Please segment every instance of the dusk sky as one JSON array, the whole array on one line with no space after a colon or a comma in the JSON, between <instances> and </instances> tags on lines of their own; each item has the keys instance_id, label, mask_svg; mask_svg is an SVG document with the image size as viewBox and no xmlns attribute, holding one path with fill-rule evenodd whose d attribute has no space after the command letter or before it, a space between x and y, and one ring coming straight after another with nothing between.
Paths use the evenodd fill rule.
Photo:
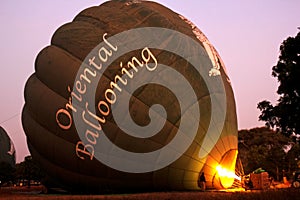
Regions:
<instances>
[{"instance_id":1,"label":"dusk sky","mask_svg":"<svg viewBox=\"0 0 300 200\"><path fill-rule=\"evenodd\" d=\"M277 87L277 80L271 76L271 69L277 62L279 54L279 47L283 40L290 36L296 35L300 26L300 0L247 0L243 1L237 0L184 0L157 0L162 4L191 20L208 38L217 50L224 62L231 81L235 96L239 129L248 129L261 126L265 123L258 121L259 111L256 107L259 101L267 99L275 104L278 97L276 93ZM1 75L0 94L1 98L0 109L0 124L8 133L15 145L17 154L17 162L23 161L25 155L29 155L25 135L21 123L21 113L24 102L24 86L27 79L34 71L34 61L39 51L49 44L54 31L62 25L71 21L82 10L88 7L101 4L103 0L79 0L65 1L57 0L47 1L29 0L25 1L9 0L2 0L0 10L1 31L0 44L1 42L0 52L2 65L0 69Z\"/></svg>"}]
</instances>

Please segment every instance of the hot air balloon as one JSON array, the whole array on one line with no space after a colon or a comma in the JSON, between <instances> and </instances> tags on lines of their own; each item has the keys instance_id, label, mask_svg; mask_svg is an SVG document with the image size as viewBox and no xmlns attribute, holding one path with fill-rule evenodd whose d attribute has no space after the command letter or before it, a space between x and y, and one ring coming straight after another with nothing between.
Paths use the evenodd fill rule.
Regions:
<instances>
[{"instance_id":1,"label":"hot air balloon","mask_svg":"<svg viewBox=\"0 0 300 200\"><path fill-rule=\"evenodd\" d=\"M7 182L12 180L13 176L13 173L15 169L16 160L15 157L15 149L13 143L8 135L4 129L0 126L0 185Z\"/></svg>"},{"instance_id":2,"label":"hot air balloon","mask_svg":"<svg viewBox=\"0 0 300 200\"><path fill-rule=\"evenodd\" d=\"M0 162L2 162L10 164L11 167L15 167L16 160L15 157L15 149L12 141L5 130L0 126Z\"/></svg>"},{"instance_id":3,"label":"hot air balloon","mask_svg":"<svg viewBox=\"0 0 300 200\"><path fill-rule=\"evenodd\" d=\"M52 37L51 44L40 51L35 62L35 73L30 76L25 87L25 103L22 114L22 124L27 137L28 146L32 156L57 185L68 190L86 192L156 190L170 189L175 190L198 190L198 176L204 171L209 188L223 188L230 187L234 180L234 171L237 154L237 123L234 97L230 81L221 58L203 33L189 20L158 3L147 1L110 1L97 6L88 8L79 13L72 22L65 24L58 28Z\"/></svg>"}]
</instances>

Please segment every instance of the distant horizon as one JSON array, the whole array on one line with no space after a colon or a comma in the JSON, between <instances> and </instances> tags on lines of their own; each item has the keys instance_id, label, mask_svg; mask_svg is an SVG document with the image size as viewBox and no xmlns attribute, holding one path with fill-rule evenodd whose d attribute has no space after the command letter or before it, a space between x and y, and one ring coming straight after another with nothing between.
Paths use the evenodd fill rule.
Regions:
<instances>
[{"instance_id":1,"label":"distant horizon","mask_svg":"<svg viewBox=\"0 0 300 200\"><path fill-rule=\"evenodd\" d=\"M225 64L234 92L237 110L238 130L249 129L264 126L264 122L258 121L259 111L256 107L261 100L268 100L275 104L278 98L276 91L278 86L277 80L271 76L273 66L277 64L279 53L279 47L286 38L295 36L299 32L300 2L295 0L288 1L272 0L261 1L257 0L240 2L236 0L222 1L173 1L162 0L157 1L189 19L206 35L212 44L217 50ZM16 146L17 162L23 161L25 156L29 154L25 134L22 128L21 114L24 103L24 87L27 80L34 71L34 64L37 54L48 45L54 32L62 25L71 21L82 10L88 7L101 4L103 0L96 2L91 0L66 2L55 0L49 2L23 1L12 0L5 1L1 7L1 23L3 27L1 34L1 55L2 63L1 72L2 76L0 87L1 95L0 114L0 124L7 132Z\"/></svg>"}]
</instances>

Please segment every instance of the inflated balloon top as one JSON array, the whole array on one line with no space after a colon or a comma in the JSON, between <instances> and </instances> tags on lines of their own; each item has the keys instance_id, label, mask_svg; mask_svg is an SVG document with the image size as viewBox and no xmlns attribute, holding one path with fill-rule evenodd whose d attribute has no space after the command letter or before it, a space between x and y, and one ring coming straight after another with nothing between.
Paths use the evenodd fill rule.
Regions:
<instances>
[{"instance_id":1,"label":"inflated balloon top","mask_svg":"<svg viewBox=\"0 0 300 200\"><path fill-rule=\"evenodd\" d=\"M43 49L38 55L35 62L35 72L28 80L25 87L25 104L22 115L23 127L27 137L28 145L33 158L41 165L58 186L75 191L102 192L108 190L118 191L123 190L198 189L197 182L200 172L205 172L208 187L223 188L230 187L235 178L221 175L220 170L234 172L237 149L237 124L234 98L230 83L223 62L204 34L188 19L157 3L148 1L110 1L97 6L88 8L79 13L73 21L58 28L52 37L51 44Z\"/></svg>"},{"instance_id":2,"label":"inflated balloon top","mask_svg":"<svg viewBox=\"0 0 300 200\"><path fill-rule=\"evenodd\" d=\"M14 168L16 163L15 153L15 149L12 141L5 130L0 126L0 163L4 163L8 164L12 167Z\"/></svg>"}]
</instances>

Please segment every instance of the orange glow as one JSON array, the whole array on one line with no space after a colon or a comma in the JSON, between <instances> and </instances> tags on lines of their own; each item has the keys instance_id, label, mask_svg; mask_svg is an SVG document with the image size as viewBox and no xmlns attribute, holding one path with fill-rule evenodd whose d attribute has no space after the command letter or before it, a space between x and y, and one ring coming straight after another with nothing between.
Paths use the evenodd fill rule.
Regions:
<instances>
[{"instance_id":1,"label":"orange glow","mask_svg":"<svg viewBox=\"0 0 300 200\"><path fill-rule=\"evenodd\" d=\"M222 161L215 167L216 171L215 181L216 180L218 180L215 184L216 187L224 188L225 189L231 187L233 184L235 179L240 181L241 179L240 177L235 174L235 168L236 160L238 152L237 150L231 150L226 153L222 159ZM219 185L216 184L221 184Z\"/></svg>"},{"instance_id":2,"label":"orange glow","mask_svg":"<svg viewBox=\"0 0 300 200\"><path fill-rule=\"evenodd\" d=\"M218 173L221 178L225 177L228 178L233 178L239 180L240 180L242 179L238 176L232 171L230 171L224 168L221 167L223 166L218 165L216 168Z\"/></svg>"},{"instance_id":3,"label":"orange glow","mask_svg":"<svg viewBox=\"0 0 300 200\"><path fill-rule=\"evenodd\" d=\"M232 171L222 167L223 166L218 165L216 168L222 185L224 188L228 188L231 187L234 181L234 179L241 180L241 178L237 176L234 172L234 170Z\"/></svg>"}]
</instances>

